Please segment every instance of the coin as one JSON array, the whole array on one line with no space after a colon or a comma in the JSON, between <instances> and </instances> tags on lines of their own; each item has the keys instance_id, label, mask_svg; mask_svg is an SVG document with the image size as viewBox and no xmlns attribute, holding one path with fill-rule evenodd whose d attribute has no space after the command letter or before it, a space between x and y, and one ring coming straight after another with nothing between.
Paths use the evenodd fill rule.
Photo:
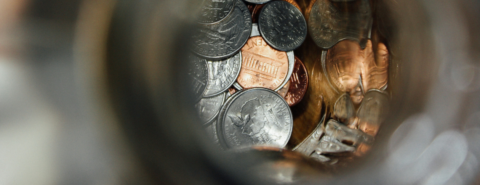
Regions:
<instances>
[{"instance_id":1,"label":"coin","mask_svg":"<svg viewBox=\"0 0 480 185\"><path fill-rule=\"evenodd\" d=\"M322 64L325 76L333 89L339 93L344 92L349 93L354 104L359 105L363 99L365 92L371 89L383 89L386 87L388 80L388 51L384 45L380 43L378 49L377 55L374 56L371 40L367 41L365 49L361 49L357 42L349 40L345 40L340 42L326 52L323 52L322 57Z\"/></svg>"},{"instance_id":2,"label":"coin","mask_svg":"<svg viewBox=\"0 0 480 185\"><path fill-rule=\"evenodd\" d=\"M255 146L265 146L284 147L287 143L291 135L293 127L293 117L290 108L283 98L273 91L268 89L260 88L256 88L242 91L222 107L223 112L217 121L217 131L221 145L228 149L232 149Z\"/></svg>"},{"instance_id":3,"label":"coin","mask_svg":"<svg viewBox=\"0 0 480 185\"><path fill-rule=\"evenodd\" d=\"M224 93L208 98L202 98L195 106L199 119L203 126L204 125L209 123L216 118L225 100L225 93Z\"/></svg>"},{"instance_id":4,"label":"coin","mask_svg":"<svg viewBox=\"0 0 480 185\"><path fill-rule=\"evenodd\" d=\"M239 76L237 80L238 84L243 88L261 87L276 90L283 83L287 76L289 65L288 58L286 52L276 50L266 43L261 36L256 36L250 38L242 49L243 60L242 61L242 68Z\"/></svg>"},{"instance_id":5,"label":"coin","mask_svg":"<svg viewBox=\"0 0 480 185\"><path fill-rule=\"evenodd\" d=\"M317 0L313 5L309 15L308 28L311 36L318 47L325 49L330 48L340 41L347 39L354 40L360 43L363 49L367 41L366 40L370 37L370 33L372 22L371 10L368 0L362 0L355 2L333 2L329 0Z\"/></svg>"},{"instance_id":6,"label":"coin","mask_svg":"<svg viewBox=\"0 0 480 185\"><path fill-rule=\"evenodd\" d=\"M357 115L359 119L358 124L358 129L372 136L376 135L378 131L380 126L385 120L389 110L389 99L386 93L384 91L373 89L367 92L364 99L357 112Z\"/></svg>"},{"instance_id":7,"label":"coin","mask_svg":"<svg viewBox=\"0 0 480 185\"><path fill-rule=\"evenodd\" d=\"M220 61L208 61L208 84L205 90L204 97L210 97L215 96L224 92L235 82L239 74L241 69L241 65L242 61L241 52L228 59Z\"/></svg>"},{"instance_id":8,"label":"coin","mask_svg":"<svg viewBox=\"0 0 480 185\"><path fill-rule=\"evenodd\" d=\"M301 11L301 9L297 2L294 0L283 0L293 5Z\"/></svg>"},{"instance_id":9,"label":"coin","mask_svg":"<svg viewBox=\"0 0 480 185\"><path fill-rule=\"evenodd\" d=\"M207 137L209 137L211 141L217 145L220 145L219 142L217 134L216 123L216 121L214 121L214 122L206 127L205 126L205 131L207 135Z\"/></svg>"},{"instance_id":10,"label":"coin","mask_svg":"<svg viewBox=\"0 0 480 185\"><path fill-rule=\"evenodd\" d=\"M245 4L240 0L236 0L235 6L230 15L229 15L223 20L217 23L211 24L203 24L198 26L193 35L192 38L194 42L193 49L194 53L205 58L215 60L227 58L235 54L244 46L250 35L252 27L252 23L249 10Z\"/></svg>"},{"instance_id":11,"label":"coin","mask_svg":"<svg viewBox=\"0 0 480 185\"><path fill-rule=\"evenodd\" d=\"M277 92L281 97L285 98L287 93L288 93L289 88L290 88L291 83L292 82L288 81L287 84L278 91Z\"/></svg>"},{"instance_id":12,"label":"coin","mask_svg":"<svg viewBox=\"0 0 480 185\"><path fill-rule=\"evenodd\" d=\"M235 4L235 0L205 0L203 4L202 5L199 16L199 23L214 23L222 20L229 15L232 11Z\"/></svg>"},{"instance_id":13,"label":"coin","mask_svg":"<svg viewBox=\"0 0 480 185\"><path fill-rule=\"evenodd\" d=\"M305 66L301 60L299 58L295 57L295 66L293 70L293 73L290 79L291 84L287 94L285 98L289 106L293 106L299 103L303 98L304 97L308 87L309 81L307 71Z\"/></svg>"},{"instance_id":14,"label":"coin","mask_svg":"<svg viewBox=\"0 0 480 185\"><path fill-rule=\"evenodd\" d=\"M307 25L304 17L300 10L293 5L287 2L283 1L274 1L265 5L262 9L259 15L258 23L260 32L264 39L269 44L274 48L283 51L289 51L293 50L297 48L305 41L307 33Z\"/></svg>"},{"instance_id":15,"label":"coin","mask_svg":"<svg viewBox=\"0 0 480 185\"><path fill-rule=\"evenodd\" d=\"M264 4L272 0L244 0L244 1L255 4Z\"/></svg>"},{"instance_id":16,"label":"coin","mask_svg":"<svg viewBox=\"0 0 480 185\"><path fill-rule=\"evenodd\" d=\"M203 96L206 87L208 82L208 76L207 61L198 57L191 55L189 58L188 72L187 74L189 79L190 89L189 89L194 96L194 100L197 101Z\"/></svg>"},{"instance_id":17,"label":"coin","mask_svg":"<svg viewBox=\"0 0 480 185\"><path fill-rule=\"evenodd\" d=\"M252 12L252 21L253 23L257 23L258 22L258 18L260 11L264 5L262 4L258 4L257 6L256 4Z\"/></svg>"}]
</instances>

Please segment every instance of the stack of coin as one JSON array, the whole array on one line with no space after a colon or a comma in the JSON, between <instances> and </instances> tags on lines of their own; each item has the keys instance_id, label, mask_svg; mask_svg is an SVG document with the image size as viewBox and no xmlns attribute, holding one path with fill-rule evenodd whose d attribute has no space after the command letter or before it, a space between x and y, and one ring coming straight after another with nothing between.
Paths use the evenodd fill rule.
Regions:
<instances>
[{"instance_id":1,"label":"stack of coin","mask_svg":"<svg viewBox=\"0 0 480 185\"><path fill-rule=\"evenodd\" d=\"M303 43L307 35L307 24L297 5L293 5L286 1L254 0L205 0L201 6L196 28L192 36L193 42L191 63L194 63L189 71L189 76L192 80L191 86L196 102L195 107L197 111L200 124L205 128L213 140L225 149L235 149L259 146L285 147L290 138L293 128L293 117L290 108L302 100L308 86L308 76L304 64L295 56L293 51ZM252 18L256 16L249 11L252 10L258 15L258 23L253 23Z\"/></svg>"}]
</instances>

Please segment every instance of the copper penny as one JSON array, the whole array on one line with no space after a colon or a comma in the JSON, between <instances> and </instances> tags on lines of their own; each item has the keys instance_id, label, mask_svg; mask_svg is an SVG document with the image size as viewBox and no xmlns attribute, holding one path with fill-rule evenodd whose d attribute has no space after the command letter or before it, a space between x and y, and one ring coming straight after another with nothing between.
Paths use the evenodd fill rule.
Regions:
<instances>
[{"instance_id":1,"label":"copper penny","mask_svg":"<svg viewBox=\"0 0 480 185\"><path fill-rule=\"evenodd\" d=\"M262 4L257 4L259 5L255 5L252 12L252 19L253 23L257 23L258 21L258 19L260 11L264 5Z\"/></svg>"},{"instance_id":2,"label":"copper penny","mask_svg":"<svg viewBox=\"0 0 480 185\"><path fill-rule=\"evenodd\" d=\"M228 90L229 94L231 95L235 94L238 90L236 88L232 87L231 86Z\"/></svg>"},{"instance_id":3,"label":"copper penny","mask_svg":"<svg viewBox=\"0 0 480 185\"><path fill-rule=\"evenodd\" d=\"M301 60L299 58L295 57L295 64L292 75L289 81L290 85L291 84L285 99L289 105L289 106L293 106L299 103L303 98L304 97L307 90L309 81L307 71L305 66Z\"/></svg>"},{"instance_id":4,"label":"copper penny","mask_svg":"<svg viewBox=\"0 0 480 185\"><path fill-rule=\"evenodd\" d=\"M333 88L341 92L346 92L350 94L353 103L357 105L361 103L366 92L371 89L377 89L381 90L386 87L388 80L388 51L384 44L379 43L377 48L376 57L373 51L372 42L369 40L366 45L366 49L361 49L357 41L343 40L327 51L325 64L326 75Z\"/></svg>"},{"instance_id":5,"label":"copper penny","mask_svg":"<svg viewBox=\"0 0 480 185\"><path fill-rule=\"evenodd\" d=\"M293 5L301 11L301 8L300 7L295 0L283 0Z\"/></svg>"},{"instance_id":6,"label":"copper penny","mask_svg":"<svg viewBox=\"0 0 480 185\"><path fill-rule=\"evenodd\" d=\"M287 76L289 64L287 54L286 52L276 50L269 46L261 36L256 36L250 38L242 49L242 58L243 56L242 67L239 76L237 79L238 84L244 88L248 89L249 88L260 87L274 90L280 86L285 80Z\"/></svg>"}]
</instances>

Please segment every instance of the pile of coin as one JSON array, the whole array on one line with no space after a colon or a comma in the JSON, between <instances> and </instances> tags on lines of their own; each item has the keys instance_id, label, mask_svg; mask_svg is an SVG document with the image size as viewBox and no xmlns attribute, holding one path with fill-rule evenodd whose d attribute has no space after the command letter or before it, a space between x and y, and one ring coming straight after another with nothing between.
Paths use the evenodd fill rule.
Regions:
<instances>
[{"instance_id":1,"label":"pile of coin","mask_svg":"<svg viewBox=\"0 0 480 185\"><path fill-rule=\"evenodd\" d=\"M304 16L297 7L286 1L246 0L205 0L200 10L196 28L192 36L193 43L192 54L189 60L191 68L188 73L191 79L190 87L195 97L196 102L195 106L200 121L214 141L225 149L235 149L259 146L285 147L291 136L293 128L293 116L290 108L301 101L308 87L308 76L304 64L295 56L293 51L303 43L307 35L307 25ZM260 10L254 16L248 9L256 4L263 4ZM253 23L252 18L258 16L258 23Z\"/></svg>"}]
</instances>

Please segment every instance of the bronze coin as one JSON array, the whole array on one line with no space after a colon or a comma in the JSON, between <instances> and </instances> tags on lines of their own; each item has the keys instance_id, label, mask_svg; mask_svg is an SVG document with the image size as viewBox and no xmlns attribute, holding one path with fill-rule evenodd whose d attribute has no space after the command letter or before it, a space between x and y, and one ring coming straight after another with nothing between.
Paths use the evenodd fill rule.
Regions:
<instances>
[{"instance_id":1,"label":"bronze coin","mask_svg":"<svg viewBox=\"0 0 480 185\"><path fill-rule=\"evenodd\" d=\"M250 88L259 87L274 90L278 88L285 80L287 76L289 65L288 57L286 52L276 50L266 43L264 39L260 36L256 36L250 38L242 49L242 67L237 81L239 85L246 89Z\"/></svg>"},{"instance_id":2,"label":"bronze coin","mask_svg":"<svg viewBox=\"0 0 480 185\"><path fill-rule=\"evenodd\" d=\"M255 5L252 12L252 21L253 23L257 23L258 21L258 19L260 11L264 5L262 4L257 4L259 5Z\"/></svg>"},{"instance_id":3,"label":"bronze coin","mask_svg":"<svg viewBox=\"0 0 480 185\"><path fill-rule=\"evenodd\" d=\"M293 106L299 103L303 98L304 97L308 87L309 82L308 81L308 76L306 68L302 61L299 58L295 57L295 67L294 67L292 75L289 81L290 85L288 92L285 98L285 99L289 105L289 106Z\"/></svg>"},{"instance_id":4,"label":"bronze coin","mask_svg":"<svg viewBox=\"0 0 480 185\"><path fill-rule=\"evenodd\" d=\"M295 0L283 0L293 5L301 11L301 8L300 7Z\"/></svg>"}]
</instances>

